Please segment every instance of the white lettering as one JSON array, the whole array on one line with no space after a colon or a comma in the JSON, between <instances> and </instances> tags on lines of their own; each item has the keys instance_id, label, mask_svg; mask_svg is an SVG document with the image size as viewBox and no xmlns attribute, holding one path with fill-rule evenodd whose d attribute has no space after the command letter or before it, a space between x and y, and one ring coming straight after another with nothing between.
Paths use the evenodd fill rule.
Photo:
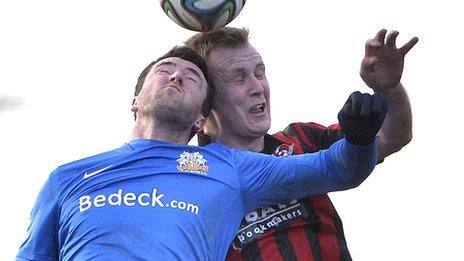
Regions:
<instances>
[{"instance_id":1,"label":"white lettering","mask_svg":"<svg viewBox=\"0 0 464 261\"><path fill-rule=\"evenodd\" d=\"M248 222L252 222L256 221L259 217L257 212L255 211L253 211L249 213L245 216L246 221Z\"/></svg>"},{"instance_id":2,"label":"white lettering","mask_svg":"<svg viewBox=\"0 0 464 261\"><path fill-rule=\"evenodd\" d=\"M137 198L139 204L142 206L149 206L150 204L150 202L146 202L142 200L145 197L150 197L150 194L148 193L141 193L138 198L138 200Z\"/></svg>"},{"instance_id":3,"label":"white lettering","mask_svg":"<svg viewBox=\"0 0 464 261\"><path fill-rule=\"evenodd\" d=\"M180 203L179 201L178 208L184 210L185 210L187 205L186 204L186 203L181 201Z\"/></svg>"},{"instance_id":4,"label":"white lettering","mask_svg":"<svg viewBox=\"0 0 464 261\"><path fill-rule=\"evenodd\" d=\"M122 196L121 198L122 190L123 189L118 189L117 193L110 194L108 198L108 203L113 206L121 206ZM116 198L116 201L113 201L113 198Z\"/></svg>"},{"instance_id":5,"label":"white lettering","mask_svg":"<svg viewBox=\"0 0 464 261\"><path fill-rule=\"evenodd\" d=\"M126 206L135 206L136 195L134 193L130 192L128 193L126 193L123 198L123 201Z\"/></svg>"},{"instance_id":6,"label":"white lettering","mask_svg":"<svg viewBox=\"0 0 464 261\"><path fill-rule=\"evenodd\" d=\"M187 208L186 210L192 213L197 214L199 213L199 207L196 205L189 203L187 204Z\"/></svg>"},{"instance_id":7,"label":"white lettering","mask_svg":"<svg viewBox=\"0 0 464 261\"><path fill-rule=\"evenodd\" d=\"M170 206L173 208L177 208L177 200L172 200Z\"/></svg>"},{"instance_id":8,"label":"white lettering","mask_svg":"<svg viewBox=\"0 0 464 261\"><path fill-rule=\"evenodd\" d=\"M264 218L266 217L270 214L275 212L275 210L274 209L270 207L266 207L266 208L261 209L262 213L262 217L260 218Z\"/></svg>"},{"instance_id":9,"label":"white lettering","mask_svg":"<svg viewBox=\"0 0 464 261\"><path fill-rule=\"evenodd\" d=\"M155 207L157 203L160 207L164 207L164 205L160 200L163 196L164 198L164 194L161 194L157 196L157 190L155 187L152 192L152 201L151 206L154 207Z\"/></svg>"},{"instance_id":10,"label":"white lettering","mask_svg":"<svg viewBox=\"0 0 464 261\"><path fill-rule=\"evenodd\" d=\"M241 243L243 243L245 240L245 235L244 237L241 233L239 236L238 234L238 238Z\"/></svg>"},{"instance_id":11,"label":"white lettering","mask_svg":"<svg viewBox=\"0 0 464 261\"><path fill-rule=\"evenodd\" d=\"M274 219L272 220L271 221L267 223L267 227L271 228L272 227L273 227L277 224L275 220Z\"/></svg>"},{"instance_id":12,"label":"white lettering","mask_svg":"<svg viewBox=\"0 0 464 261\"><path fill-rule=\"evenodd\" d=\"M105 206L106 197L103 195L99 195L94 198L94 203L93 203L95 207L101 207Z\"/></svg>"},{"instance_id":13,"label":"white lettering","mask_svg":"<svg viewBox=\"0 0 464 261\"><path fill-rule=\"evenodd\" d=\"M157 207L155 206L164 207L169 207L187 211L195 214L199 214L199 206L183 201L173 200L166 204L161 201L165 195L157 190L157 188L153 188L152 193L143 192L139 194L131 192L123 193L123 189L119 189L114 193L107 195L102 194L96 195L93 198L89 195L84 195L79 198L79 211L83 212L93 207L100 208L106 206L107 204L111 206L119 206L123 205L125 206L132 207L137 205L141 207L150 207L148 206Z\"/></svg>"},{"instance_id":14,"label":"white lettering","mask_svg":"<svg viewBox=\"0 0 464 261\"><path fill-rule=\"evenodd\" d=\"M90 199L90 196L83 196L79 198L79 208L80 212L82 212L88 209L92 206Z\"/></svg>"}]
</instances>

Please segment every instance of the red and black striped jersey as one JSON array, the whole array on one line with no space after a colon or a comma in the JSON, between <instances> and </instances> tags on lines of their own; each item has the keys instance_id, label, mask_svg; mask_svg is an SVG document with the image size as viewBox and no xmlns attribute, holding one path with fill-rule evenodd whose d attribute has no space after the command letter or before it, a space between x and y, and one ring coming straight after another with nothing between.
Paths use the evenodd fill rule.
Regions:
<instances>
[{"instance_id":1,"label":"red and black striped jersey","mask_svg":"<svg viewBox=\"0 0 464 261\"><path fill-rule=\"evenodd\" d=\"M227 260L303 260L326 261L342 261L351 260L343 232L342 223L331 201L327 195L320 195L294 200L289 202L257 209L246 215L234 240L229 250ZM312 152L327 148L334 142L344 136L338 124L327 127L314 123L293 123L284 130L273 135L266 135L263 153L279 156Z\"/></svg>"}]
</instances>

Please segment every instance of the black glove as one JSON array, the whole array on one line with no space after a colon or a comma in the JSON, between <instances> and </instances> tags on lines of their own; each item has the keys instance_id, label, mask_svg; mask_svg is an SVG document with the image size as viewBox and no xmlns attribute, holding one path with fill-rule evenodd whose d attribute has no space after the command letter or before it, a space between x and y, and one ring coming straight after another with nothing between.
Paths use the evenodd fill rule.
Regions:
<instances>
[{"instance_id":1,"label":"black glove","mask_svg":"<svg viewBox=\"0 0 464 261\"><path fill-rule=\"evenodd\" d=\"M388 108L388 103L387 99L378 93L371 95L367 93L363 94L358 91L352 93L338 115L338 120L346 139L351 143L357 145L366 145L373 142L384 121Z\"/></svg>"}]
</instances>

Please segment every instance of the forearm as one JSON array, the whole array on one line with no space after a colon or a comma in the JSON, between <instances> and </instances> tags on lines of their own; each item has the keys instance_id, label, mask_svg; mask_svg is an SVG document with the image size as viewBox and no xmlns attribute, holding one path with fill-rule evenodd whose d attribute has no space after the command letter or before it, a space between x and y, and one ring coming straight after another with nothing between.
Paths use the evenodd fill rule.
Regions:
<instances>
[{"instance_id":1,"label":"forearm","mask_svg":"<svg viewBox=\"0 0 464 261\"><path fill-rule=\"evenodd\" d=\"M396 88L392 88L381 92L389 101L389 108L382 127L377 136L379 159L380 160L399 150L407 144L409 143L412 138L412 115L411 108L408 96L401 82Z\"/></svg>"},{"instance_id":2,"label":"forearm","mask_svg":"<svg viewBox=\"0 0 464 261\"><path fill-rule=\"evenodd\" d=\"M318 164L308 164L307 159L312 156L310 154L302 155L297 164L297 186L296 191L300 190L314 195L333 191L344 190L358 186L361 182L365 180L373 170L378 159L377 149L375 142L368 145L360 146L349 143L346 139L342 139L331 146L328 150L320 151L318 157Z\"/></svg>"},{"instance_id":3,"label":"forearm","mask_svg":"<svg viewBox=\"0 0 464 261\"><path fill-rule=\"evenodd\" d=\"M377 147L375 141L373 143L366 145L355 145L349 142L345 138L332 146L327 152L327 163L330 169L331 178L337 183L341 185L340 189L345 189L355 187L365 180L373 170L378 160Z\"/></svg>"}]
</instances>

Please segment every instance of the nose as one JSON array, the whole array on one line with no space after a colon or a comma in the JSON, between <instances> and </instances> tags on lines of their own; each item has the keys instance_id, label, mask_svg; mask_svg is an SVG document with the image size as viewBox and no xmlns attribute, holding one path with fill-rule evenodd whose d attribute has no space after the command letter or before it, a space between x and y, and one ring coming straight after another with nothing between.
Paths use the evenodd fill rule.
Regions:
<instances>
[{"instance_id":1,"label":"nose","mask_svg":"<svg viewBox=\"0 0 464 261\"><path fill-rule=\"evenodd\" d=\"M169 81L180 85L183 83L183 78L180 72L178 71L176 71L169 76Z\"/></svg>"},{"instance_id":2,"label":"nose","mask_svg":"<svg viewBox=\"0 0 464 261\"><path fill-rule=\"evenodd\" d=\"M253 96L260 96L264 93L265 89L265 88L262 83L262 82L258 80L255 76L252 76L250 80L250 95Z\"/></svg>"}]
</instances>

